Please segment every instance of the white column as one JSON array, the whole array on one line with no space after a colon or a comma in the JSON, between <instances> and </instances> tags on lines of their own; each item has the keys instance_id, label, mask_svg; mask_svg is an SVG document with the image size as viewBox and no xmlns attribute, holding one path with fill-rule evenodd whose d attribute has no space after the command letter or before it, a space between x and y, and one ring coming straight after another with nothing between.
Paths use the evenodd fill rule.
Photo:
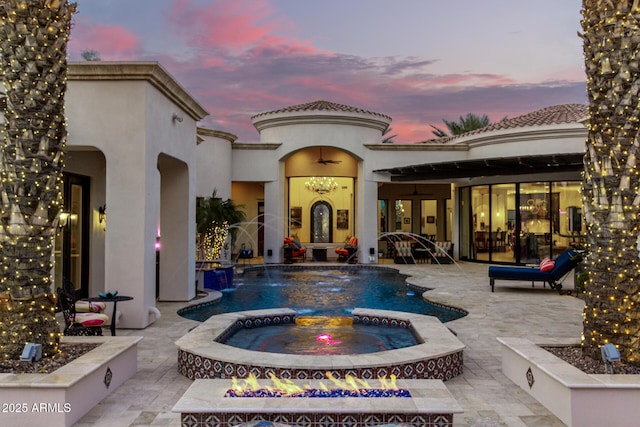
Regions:
<instances>
[{"instance_id":1,"label":"white column","mask_svg":"<svg viewBox=\"0 0 640 427\"><path fill-rule=\"evenodd\" d=\"M366 180L363 178L358 179L356 198L357 211L356 216L357 220L356 225L356 234L358 238L358 263L365 264L377 264L378 252L377 218L378 188L377 182ZM373 248L373 255L370 254L370 248ZM360 174L361 178L364 175Z\"/></svg>"},{"instance_id":2,"label":"white column","mask_svg":"<svg viewBox=\"0 0 640 427\"><path fill-rule=\"evenodd\" d=\"M284 172L281 170L281 180L277 181L264 183L264 206L265 210L264 231L264 263L278 263L282 262L282 253L283 239L285 235L287 216L285 209L285 181ZM271 250L271 256L269 256L269 250Z\"/></svg>"},{"instance_id":3,"label":"white column","mask_svg":"<svg viewBox=\"0 0 640 427\"><path fill-rule=\"evenodd\" d=\"M117 325L126 328L145 328L148 324L148 306L155 306L155 241L159 204L159 185L155 158L151 169L145 159L143 150L131 150L126 156L121 153L106 155L106 201L109 211L109 226L105 234L105 291L118 291L119 295L132 296L134 300L118 303L117 308L122 314Z\"/></svg>"}]
</instances>

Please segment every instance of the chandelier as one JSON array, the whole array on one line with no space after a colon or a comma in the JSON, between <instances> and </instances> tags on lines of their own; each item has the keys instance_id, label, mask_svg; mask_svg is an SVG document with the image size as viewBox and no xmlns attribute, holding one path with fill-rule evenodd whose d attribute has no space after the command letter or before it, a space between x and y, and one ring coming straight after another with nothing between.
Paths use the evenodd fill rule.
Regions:
<instances>
[{"instance_id":1,"label":"chandelier","mask_svg":"<svg viewBox=\"0 0 640 427\"><path fill-rule=\"evenodd\" d=\"M339 185L335 179L331 177L311 177L305 184L305 188L308 190L322 195L337 190Z\"/></svg>"}]
</instances>

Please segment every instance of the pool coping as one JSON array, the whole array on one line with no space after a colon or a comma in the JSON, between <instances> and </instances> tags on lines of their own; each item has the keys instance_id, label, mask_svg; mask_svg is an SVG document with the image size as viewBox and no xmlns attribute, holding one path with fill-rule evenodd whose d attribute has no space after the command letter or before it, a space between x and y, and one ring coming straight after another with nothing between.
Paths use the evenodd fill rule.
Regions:
<instances>
[{"instance_id":1,"label":"pool coping","mask_svg":"<svg viewBox=\"0 0 640 427\"><path fill-rule=\"evenodd\" d=\"M176 341L178 352L178 371L189 379L245 377L251 373L260 378L267 378L270 373L282 378L301 379L323 379L327 370L340 378L349 375L366 379L395 375L399 378L414 379L439 379L445 381L463 373L463 356L464 344L444 325L436 317L397 311L356 308L352 314L360 323L383 324L392 322L412 327L419 344L404 348L360 355L298 355L267 353L242 349L214 341L238 324L273 323L288 322L295 318L297 313L289 308L270 309L227 313L213 316Z\"/></svg>"}]
</instances>

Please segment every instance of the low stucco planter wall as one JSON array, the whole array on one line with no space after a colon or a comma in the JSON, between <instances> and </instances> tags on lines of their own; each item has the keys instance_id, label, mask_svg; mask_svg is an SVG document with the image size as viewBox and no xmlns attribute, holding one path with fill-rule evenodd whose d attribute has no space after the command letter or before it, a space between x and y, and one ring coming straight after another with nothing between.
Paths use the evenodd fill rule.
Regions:
<instances>
[{"instance_id":1,"label":"low stucco planter wall","mask_svg":"<svg viewBox=\"0 0 640 427\"><path fill-rule=\"evenodd\" d=\"M584 372L543 349L540 345L559 345L558 343L538 345L524 338L497 338L501 345L502 371L510 379L542 404L562 421L570 427L598 426L636 427L640 418L640 375L615 375L603 374L591 375Z\"/></svg>"},{"instance_id":2,"label":"low stucco planter wall","mask_svg":"<svg viewBox=\"0 0 640 427\"><path fill-rule=\"evenodd\" d=\"M101 345L50 374L22 374L0 373L0 425L7 426L19 425L34 426L44 425L57 426L69 426L76 422L105 397L137 372L137 345L143 337L119 337L105 336L103 337L63 337L62 343L101 343Z\"/></svg>"}]
</instances>

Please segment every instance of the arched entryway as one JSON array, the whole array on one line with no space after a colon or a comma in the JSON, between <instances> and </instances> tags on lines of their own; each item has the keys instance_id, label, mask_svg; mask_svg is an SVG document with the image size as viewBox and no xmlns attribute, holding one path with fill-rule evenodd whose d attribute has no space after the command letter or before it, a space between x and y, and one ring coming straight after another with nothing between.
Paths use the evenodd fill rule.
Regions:
<instances>
[{"instance_id":1,"label":"arched entryway","mask_svg":"<svg viewBox=\"0 0 640 427\"><path fill-rule=\"evenodd\" d=\"M184 278L189 278L189 269L194 268L187 261L187 255L190 247L195 249L195 230L191 228L189 218L195 218L195 204L190 200L189 177L189 165L178 158L162 153L158 157L157 166L160 176L160 202L159 211L160 215L156 238L156 298L160 300L174 301L179 300L189 294L189 286L195 294L195 286L191 283L185 282Z\"/></svg>"},{"instance_id":2,"label":"arched entryway","mask_svg":"<svg viewBox=\"0 0 640 427\"><path fill-rule=\"evenodd\" d=\"M323 146L321 155L319 146L303 148L293 154L285 160L285 172L287 179L287 188L288 236L296 237L303 243L335 244L344 242L356 233L354 220L355 216L356 185L358 174L358 159L348 152L334 147Z\"/></svg>"},{"instance_id":3,"label":"arched entryway","mask_svg":"<svg viewBox=\"0 0 640 427\"><path fill-rule=\"evenodd\" d=\"M329 243L333 242L333 210L331 205L323 200L317 202L312 205L310 214L311 220L311 243Z\"/></svg>"}]
</instances>

